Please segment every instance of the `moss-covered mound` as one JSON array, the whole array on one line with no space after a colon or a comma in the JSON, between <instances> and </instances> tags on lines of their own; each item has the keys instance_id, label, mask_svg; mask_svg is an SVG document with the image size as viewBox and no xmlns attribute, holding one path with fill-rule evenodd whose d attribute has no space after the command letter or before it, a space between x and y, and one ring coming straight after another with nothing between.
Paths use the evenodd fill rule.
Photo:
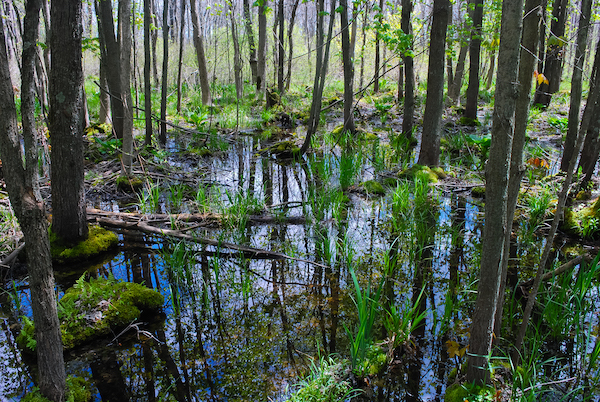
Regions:
<instances>
[{"instance_id":1,"label":"moss-covered mound","mask_svg":"<svg viewBox=\"0 0 600 402\"><path fill-rule=\"evenodd\" d=\"M430 183L437 183L439 179L443 179L447 176L442 168L437 167L431 168L430 167L417 164L415 164L409 168L405 169L398 173L398 177L407 179L416 180L421 180Z\"/></svg>"},{"instance_id":2,"label":"moss-covered mound","mask_svg":"<svg viewBox=\"0 0 600 402\"><path fill-rule=\"evenodd\" d=\"M360 185L363 191L368 195L385 195L385 189L382 184L374 180L369 180L364 182Z\"/></svg>"},{"instance_id":3,"label":"moss-covered mound","mask_svg":"<svg viewBox=\"0 0 600 402\"><path fill-rule=\"evenodd\" d=\"M270 146L260 151L261 154L265 154L274 155L279 158L290 158L300 153L300 149L292 140L287 140L285 141L281 141Z\"/></svg>"},{"instance_id":4,"label":"moss-covered mound","mask_svg":"<svg viewBox=\"0 0 600 402\"><path fill-rule=\"evenodd\" d=\"M590 205L577 208L565 208L564 219L561 229L572 235L584 238L597 238L600 232L600 198L598 198Z\"/></svg>"},{"instance_id":5,"label":"moss-covered mound","mask_svg":"<svg viewBox=\"0 0 600 402\"><path fill-rule=\"evenodd\" d=\"M144 180L138 177L119 176L116 181L117 188L122 191L127 192L134 192L142 189L144 185Z\"/></svg>"},{"instance_id":6,"label":"moss-covered mound","mask_svg":"<svg viewBox=\"0 0 600 402\"><path fill-rule=\"evenodd\" d=\"M83 344L88 343L94 339L108 335L125 327L139 318L143 310L156 310L162 307L164 299L161 294L140 284L128 282L120 282L112 278L106 279L102 278L92 279L88 282L82 276L72 288L68 289L58 304L58 313L61 324L61 330L64 349L70 349ZM27 351L34 352L36 347L34 323L28 319L24 319L23 329L17 338L18 346Z\"/></svg>"},{"instance_id":7,"label":"moss-covered mound","mask_svg":"<svg viewBox=\"0 0 600 402\"><path fill-rule=\"evenodd\" d=\"M99 226L90 225L88 238L74 246L66 243L50 230L50 242L52 258L54 262L62 264L77 262L87 260L93 257L101 254L114 247L118 244L118 238L116 234Z\"/></svg>"},{"instance_id":8,"label":"moss-covered mound","mask_svg":"<svg viewBox=\"0 0 600 402\"><path fill-rule=\"evenodd\" d=\"M78 377L69 376L66 380L67 387L66 398L66 402L86 402L91 400L92 396L89 385L85 379ZM51 401L43 396L37 387L35 387L20 400L23 402L49 402Z\"/></svg>"}]
</instances>

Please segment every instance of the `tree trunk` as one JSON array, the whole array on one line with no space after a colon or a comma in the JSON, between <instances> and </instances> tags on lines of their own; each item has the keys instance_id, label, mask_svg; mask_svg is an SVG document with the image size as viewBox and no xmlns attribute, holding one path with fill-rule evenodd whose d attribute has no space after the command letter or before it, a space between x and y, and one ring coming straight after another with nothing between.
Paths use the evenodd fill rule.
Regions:
<instances>
[{"instance_id":1,"label":"tree trunk","mask_svg":"<svg viewBox=\"0 0 600 402\"><path fill-rule=\"evenodd\" d=\"M467 54L469 47L466 42L461 42L461 45L453 79L452 78L452 83L448 90L447 96L449 105L455 105L459 104L460 98L460 91L461 91L464 73L465 62Z\"/></svg>"},{"instance_id":2,"label":"tree trunk","mask_svg":"<svg viewBox=\"0 0 600 402\"><path fill-rule=\"evenodd\" d=\"M251 72L252 77L252 81L256 86L257 78L257 65L256 48L252 24L252 20L250 10L250 5L249 0L243 0L244 18L246 31L246 35L248 40L249 52L249 61Z\"/></svg>"},{"instance_id":3,"label":"tree trunk","mask_svg":"<svg viewBox=\"0 0 600 402\"><path fill-rule=\"evenodd\" d=\"M343 9L339 12L341 17L342 55L344 78L344 130L354 134L355 130L354 117L353 119L354 103L353 83L354 81L354 70L351 45L350 40L350 27L348 17L348 13L349 9L347 0L340 0L340 7Z\"/></svg>"},{"instance_id":4,"label":"tree trunk","mask_svg":"<svg viewBox=\"0 0 600 402\"><path fill-rule=\"evenodd\" d=\"M65 373L61 335L58 317L51 257L50 257L47 222L43 200L39 197L37 169L37 147L35 121L35 99L34 74L38 34L39 12L43 2L37 0L26 1L26 11L24 23L22 66L22 93L21 108L25 149L25 155L21 154L21 149L6 40L3 15L0 8L0 157L3 163L3 174L13 209L24 235L28 253L27 259L31 294L31 303L36 331L39 387L42 394L51 401L63 401L65 396Z\"/></svg>"},{"instance_id":5,"label":"tree trunk","mask_svg":"<svg viewBox=\"0 0 600 402\"><path fill-rule=\"evenodd\" d=\"M121 58L120 63L123 112L123 137L122 150L123 173L128 176L131 175L133 148L133 103L131 93L131 53L132 47L131 0L119 0L119 46L121 50Z\"/></svg>"},{"instance_id":6,"label":"tree trunk","mask_svg":"<svg viewBox=\"0 0 600 402\"><path fill-rule=\"evenodd\" d=\"M375 60L374 71L375 69L374 78L374 84L373 91L377 94L380 90L380 85L379 81L380 73L380 58L381 36L378 31L384 28L380 25L382 25L383 19L383 14L384 0L379 0L379 4L376 16L375 17L379 26L380 27L376 31L375 50Z\"/></svg>"},{"instance_id":7,"label":"tree trunk","mask_svg":"<svg viewBox=\"0 0 600 402\"><path fill-rule=\"evenodd\" d=\"M472 14L473 26L471 36L471 40L469 48L469 61L470 65L469 70L469 81L466 96L466 100L464 116L473 120L477 120L477 110L479 87L480 52L481 44L481 34L483 14L483 0L472 0L471 4L472 4L474 8Z\"/></svg>"},{"instance_id":8,"label":"tree trunk","mask_svg":"<svg viewBox=\"0 0 600 402\"><path fill-rule=\"evenodd\" d=\"M508 229L506 233L505 246L502 262L502 271L500 283L499 297L494 324L494 332L497 340L501 335L502 313L508 266L511 229L513 221L522 179L526 171L523 161L523 152L526 139L526 131L531 97L532 79L536 64L535 54L538 50L540 24L542 16L541 5L543 0L527 0L525 6L525 16L523 22L523 29L519 65L519 79L520 87L516 103L515 120L515 126L512 145L507 204L507 223Z\"/></svg>"},{"instance_id":9,"label":"tree trunk","mask_svg":"<svg viewBox=\"0 0 600 402\"><path fill-rule=\"evenodd\" d=\"M158 20L156 14L156 7L155 0L150 0L150 5L151 9L150 16L152 20L152 24L154 28L150 31L152 47L151 52L152 50L152 66L154 81L154 86L157 87L159 86L159 79L157 63L158 64L157 52L158 32L159 25Z\"/></svg>"},{"instance_id":10,"label":"tree trunk","mask_svg":"<svg viewBox=\"0 0 600 402\"><path fill-rule=\"evenodd\" d=\"M472 322L467 373L467 382L481 384L487 383L490 378L488 357L491 350L495 316L498 302L506 233L509 229L507 221L507 194L516 104L516 100L519 90L517 86L523 7L523 0L504 0L502 4L502 14L497 82L495 95L494 116L492 128L492 139L489 158L486 169L486 195L485 224L483 232L479 286Z\"/></svg>"},{"instance_id":11,"label":"tree trunk","mask_svg":"<svg viewBox=\"0 0 600 402\"><path fill-rule=\"evenodd\" d=\"M100 57L99 64L99 82L102 89L99 92L99 122L102 123L112 122L110 119L110 99L109 94L106 90L108 87L107 72L106 61L104 57ZM102 35L98 35L101 49L104 45Z\"/></svg>"},{"instance_id":12,"label":"tree trunk","mask_svg":"<svg viewBox=\"0 0 600 402\"><path fill-rule=\"evenodd\" d=\"M190 0L190 6L193 30L193 42L195 47L199 71L199 76L201 88L203 105L208 105L211 101L210 88L204 45L204 39L199 19L197 4L197 0Z\"/></svg>"},{"instance_id":13,"label":"tree trunk","mask_svg":"<svg viewBox=\"0 0 600 402\"><path fill-rule=\"evenodd\" d=\"M487 74L486 81L486 90L490 89L492 85L495 66L496 51L494 47L490 52L490 58L489 63L490 61L490 67Z\"/></svg>"},{"instance_id":14,"label":"tree trunk","mask_svg":"<svg viewBox=\"0 0 600 402\"><path fill-rule=\"evenodd\" d=\"M543 74L549 82L547 83L543 82L537 89L533 103L546 107L550 104L552 94L558 91L561 81L563 58L565 43L564 39L566 22L566 12L568 5L568 0L555 0L553 6L553 14L550 32L546 50L546 61L545 59Z\"/></svg>"},{"instance_id":15,"label":"tree trunk","mask_svg":"<svg viewBox=\"0 0 600 402\"><path fill-rule=\"evenodd\" d=\"M258 96L260 99L265 88L266 75L265 77L266 57L266 37L267 23L266 19L267 5L267 0L258 0L258 22L259 28L258 37L259 35L258 44L257 76L256 87Z\"/></svg>"},{"instance_id":16,"label":"tree trunk","mask_svg":"<svg viewBox=\"0 0 600 402\"><path fill-rule=\"evenodd\" d=\"M363 16L362 31L362 41L360 53L360 72L359 87L362 88L364 87L364 71L365 57L366 39L367 17L370 11L369 6L369 2L366 2L365 8Z\"/></svg>"},{"instance_id":17,"label":"tree trunk","mask_svg":"<svg viewBox=\"0 0 600 402\"><path fill-rule=\"evenodd\" d=\"M119 44L115 35L115 30L113 20L112 2L108 0L97 0L96 5L99 34L102 38L99 43L104 43L104 47L100 49L101 53L101 57L105 60L108 88L110 92L110 100L112 116L113 129L117 138L123 139L123 131L124 117L125 113L122 98L121 61L121 53Z\"/></svg>"},{"instance_id":18,"label":"tree trunk","mask_svg":"<svg viewBox=\"0 0 600 402\"><path fill-rule=\"evenodd\" d=\"M293 56L293 33L295 21L296 16L298 7L300 3L300 0L295 0L292 10L291 17L288 26L288 54L287 73L285 81L285 90L288 91L290 87L291 83L292 62Z\"/></svg>"},{"instance_id":19,"label":"tree trunk","mask_svg":"<svg viewBox=\"0 0 600 402\"><path fill-rule=\"evenodd\" d=\"M166 122L167 118L166 114L168 83L168 61L169 39L168 9L169 0L164 0L163 19L163 24L162 28L163 32L163 57L162 76L161 99L161 117L159 139L160 146L164 148L166 146L167 134L167 126Z\"/></svg>"},{"instance_id":20,"label":"tree trunk","mask_svg":"<svg viewBox=\"0 0 600 402\"><path fill-rule=\"evenodd\" d=\"M238 103L243 97L243 85L241 71L242 73L242 63L241 59L239 43L238 38L237 27L234 12L234 7L232 3L229 4L230 10L230 17L232 37L234 49L234 74L236 91L237 101Z\"/></svg>"},{"instance_id":21,"label":"tree trunk","mask_svg":"<svg viewBox=\"0 0 600 402\"><path fill-rule=\"evenodd\" d=\"M402 132L405 137L409 138L413 136L414 114L414 89L415 79L414 72L413 57L410 53L403 54L403 58L405 77L404 106L402 128ZM408 35L412 35L411 15L413 7L411 0L402 0L401 23L401 28L404 33ZM412 42L409 49L412 50Z\"/></svg>"},{"instance_id":22,"label":"tree trunk","mask_svg":"<svg viewBox=\"0 0 600 402\"><path fill-rule=\"evenodd\" d=\"M52 30L50 84L50 104L49 129L52 146L51 157L52 167L51 171L53 218L52 231L67 242L76 243L88 237L88 228L86 219L83 156L83 134L84 128L82 122L83 92L82 47L82 2L75 0L61 2L59 7L54 2L51 11Z\"/></svg>"},{"instance_id":23,"label":"tree trunk","mask_svg":"<svg viewBox=\"0 0 600 402\"><path fill-rule=\"evenodd\" d=\"M180 17L181 21L180 25L179 46L178 64L177 87L177 111L179 115L181 112L181 83L182 65L182 61L184 45L184 38L185 18L186 2L185 0L181 0L181 12Z\"/></svg>"},{"instance_id":24,"label":"tree trunk","mask_svg":"<svg viewBox=\"0 0 600 402\"><path fill-rule=\"evenodd\" d=\"M278 45L278 55L277 78L277 85L278 91L280 96L284 93L284 58L285 54L284 43L285 39L284 22L284 0L278 0L278 22L279 26Z\"/></svg>"},{"instance_id":25,"label":"tree trunk","mask_svg":"<svg viewBox=\"0 0 600 402\"><path fill-rule=\"evenodd\" d=\"M568 121L568 128L560 168L563 172L567 171L572 155L578 133L582 91L582 76L587 46L589 32L591 13L591 0L582 0L581 10L577 35L577 41L575 49L575 60L571 83L571 93L569 114Z\"/></svg>"},{"instance_id":26,"label":"tree trunk","mask_svg":"<svg viewBox=\"0 0 600 402\"><path fill-rule=\"evenodd\" d=\"M429 166L439 166L441 120L443 109L444 69L444 61L446 46L446 36L450 6L450 0L434 0L430 39L430 50L428 71L427 92L426 102L423 120L423 129L421 145L418 162L419 164Z\"/></svg>"},{"instance_id":27,"label":"tree trunk","mask_svg":"<svg viewBox=\"0 0 600 402\"><path fill-rule=\"evenodd\" d=\"M329 25L328 30L327 43L324 45L324 15L325 13L324 0L317 0L317 36L316 51L317 49L315 75L313 87L313 94L309 119L307 126L307 134L299 153L304 154L309 148L312 136L316 132L318 125L320 116L322 96L328 65L330 48L332 37L334 21L334 14L336 1L332 0L330 3L331 8L329 16ZM325 45L325 51L322 50Z\"/></svg>"},{"instance_id":28,"label":"tree trunk","mask_svg":"<svg viewBox=\"0 0 600 402\"><path fill-rule=\"evenodd\" d=\"M151 87L151 39L150 32L151 20L150 13L151 15L150 0L144 0L144 81L144 100L145 122L145 144L147 147L152 145L152 110Z\"/></svg>"}]
</instances>

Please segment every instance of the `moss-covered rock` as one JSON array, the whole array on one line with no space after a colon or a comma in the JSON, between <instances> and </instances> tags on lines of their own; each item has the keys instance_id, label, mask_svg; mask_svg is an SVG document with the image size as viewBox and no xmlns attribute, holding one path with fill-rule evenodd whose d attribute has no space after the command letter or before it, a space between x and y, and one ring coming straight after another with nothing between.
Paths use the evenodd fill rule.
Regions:
<instances>
[{"instance_id":1,"label":"moss-covered rock","mask_svg":"<svg viewBox=\"0 0 600 402\"><path fill-rule=\"evenodd\" d=\"M50 239L51 253L53 261L62 264L83 261L101 254L114 247L118 244L118 238L116 234L99 226L93 225L89 225L89 234L87 239L75 245L69 244L61 239L54 233L50 229Z\"/></svg>"},{"instance_id":2,"label":"moss-covered rock","mask_svg":"<svg viewBox=\"0 0 600 402\"><path fill-rule=\"evenodd\" d=\"M562 230L572 235L584 238L596 238L600 230L600 198L598 198L590 205L577 208L565 208L564 217L561 227Z\"/></svg>"},{"instance_id":3,"label":"moss-covered rock","mask_svg":"<svg viewBox=\"0 0 600 402\"><path fill-rule=\"evenodd\" d=\"M58 312L64 349L70 349L83 344L88 343L94 339L110 335L140 318L141 312L145 310L156 310L162 307L164 299L160 293L141 284L128 282L120 282L112 278L107 279L101 278L85 281L83 275L73 287L69 288L58 303ZM34 352L36 347L34 324L31 320L24 319L23 328L17 339L17 343L25 351Z\"/></svg>"},{"instance_id":4,"label":"moss-covered rock","mask_svg":"<svg viewBox=\"0 0 600 402\"><path fill-rule=\"evenodd\" d=\"M362 189L368 194L380 195L384 195L385 194L385 190L382 184L374 180L369 180L362 183L361 184Z\"/></svg>"},{"instance_id":5,"label":"moss-covered rock","mask_svg":"<svg viewBox=\"0 0 600 402\"><path fill-rule=\"evenodd\" d=\"M437 183L440 178L437 173L430 168L431 167L415 164L413 166L402 171L398 173L398 177L401 178L424 181L430 183Z\"/></svg>"},{"instance_id":6,"label":"moss-covered rock","mask_svg":"<svg viewBox=\"0 0 600 402\"><path fill-rule=\"evenodd\" d=\"M458 124L460 125L476 127L476 126L480 126L482 124L476 119L470 118L463 116L458 120Z\"/></svg>"},{"instance_id":7,"label":"moss-covered rock","mask_svg":"<svg viewBox=\"0 0 600 402\"><path fill-rule=\"evenodd\" d=\"M127 192L134 192L143 188L144 182L142 178L137 177L119 176L116 181L117 188L122 191Z\"/></svg>"},{"instance_id":8,"label":"moss-covered rock","mask_svg":"<svg viewBox=\"0 0 600 402\"><path fill-rule=\"evenodd\" d=\"M300 148L294 142L290 140L281 141L259 151L259 153L264 154L274 155L280 158L289 158L299 154Z\"/></svg>"},{"instance_id":9,"label":"moss-covered rock","mask_svg":"<svg viewBox=\"0 0 600 402\"><path fill-rule=\"evenodd\" d=\"M485 186L476 186L478 187L473 187L471 190L471 194L473 197L480 198L484 198L485 196Z\"/></svg>"}]
</instances>

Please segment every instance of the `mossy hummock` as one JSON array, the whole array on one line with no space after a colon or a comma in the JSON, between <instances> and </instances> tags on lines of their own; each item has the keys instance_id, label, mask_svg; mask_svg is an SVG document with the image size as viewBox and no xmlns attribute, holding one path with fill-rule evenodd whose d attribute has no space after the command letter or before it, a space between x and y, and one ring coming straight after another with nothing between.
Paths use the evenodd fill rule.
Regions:
<instances>
[{"instance_id":1,"label":"mossy hummock","mask_svg":"<svg viewBox=\"0 0 600 402\"><path fill-rule=\"evenodd\" d=\"M147 310L158 310L163 306L164 298L160 293L141 284L128 282L120 282L112 278L100 278L87 281L82 276L73 287L69 288L61 299L58 304L59 319L61 323L61 331L64 350L71 349L101 337L107 336L140 318L142 311ZM23 329L17 338L17 342L24 351L34 352L36 347L34 323L28 319L24 319Z\"/></svg>"},{"instance_id":2,"label":"mossy hummock","mask_svg":"<svg viewBox=\"0 0 600 402\"><path fill-rule=\"evenodd\" d=\"M409 168L405 169L398 173L398 178L403 178L415 180L421 180L430 183L437 183L439 179L443 179L447 177L446 173L444 172L442 168L437 167L431 168L430 167L417 164L415 164Z\"/></svg>"},{"instance_id":3,"label":"mossy hummock","mask_svg":"<svg viewBox=\"0 0 600 402\"><path fill-rule=\"evenodd\" d=\"M88 238L74 246L65 242L50 230L50 243L52 260L57 263L64 264L84 261L101 254L118 245L118 238L116 234L99 226L94 225L90 225Z\"/></svg>"}]
</instances>

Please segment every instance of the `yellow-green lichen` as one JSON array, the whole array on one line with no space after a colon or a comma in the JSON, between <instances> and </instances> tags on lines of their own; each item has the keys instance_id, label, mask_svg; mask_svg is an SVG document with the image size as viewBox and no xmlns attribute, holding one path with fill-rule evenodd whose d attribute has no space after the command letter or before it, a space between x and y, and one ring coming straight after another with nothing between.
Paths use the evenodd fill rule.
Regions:
<instances>
[{"instance_id":1,"label":"yellow-green lichen","mask_svg":"<svg viewBox=\"0 0 600 402\"><path fill-rule=\"evenodd\" d=\"M50 230L50 239L51 253L53 261L62 264L87 260L93 257L101 254L114 247L118 244L118 238L116 234L99 226L94 225L90 225L88 238L74 246L68 244L61 239L54 233Z\"/></svg>"},{"instance_id":2,"label":"yellow-green lichen","mask_svg":"<svg viewBox=\"0 0 600 402\"><path fill-rule=\"evenodd\" d=\"M141 284L126 282L120 282L112 278L97 278L86 282L83 275L73 287L69 288L58 303L58 312L64 349L70 349L89 342L93 339L111 334L115 331L128 325L139 318L143 309L155 310L161 308L165 300L160 293ZM22 349L34 353L36 346L34 324L30 319L24 319L22 331L17 338L17 342Z\"/></svg>"},{"instance_id":3,"label":"yellow-green lichen","mask_svg":"<svg viewBox=\"0 0 600 402\"><path fill-rule=\"evenodd\" d=\"M137 177L119 176L116 181L117 188L122 191L126 192L130 192L139 190L143 187L144 183L143 179Z\"/></svg>"}]
</instances>

